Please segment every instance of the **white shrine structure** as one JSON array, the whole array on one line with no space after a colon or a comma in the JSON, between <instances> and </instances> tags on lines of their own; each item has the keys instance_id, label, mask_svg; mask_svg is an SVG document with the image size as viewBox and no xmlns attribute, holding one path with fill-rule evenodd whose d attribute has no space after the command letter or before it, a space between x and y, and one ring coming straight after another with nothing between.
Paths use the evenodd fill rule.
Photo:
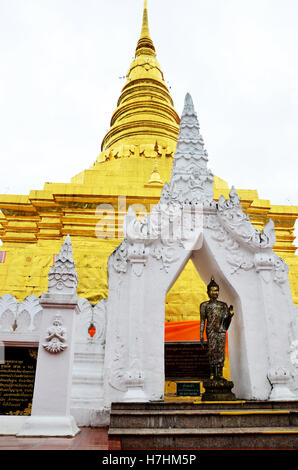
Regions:
<instances>
[{"instance_id":1,"label":"white shrine structure","mask_svg":"<svg viewBox=\"0 0 298 470\"><path fill-rule=\"evenodd\" d=\"M159 204L141 221L130 208L124 222L124 240L111 255L108 262L109 296L94 307L85 299L78 298L76 293L77 277L70 239L68 235L49 275L48 291L40 299L31 295L19 304L9 293L0 299L0 341L5 345L34 345L39 347L31 416L0 416L1 433L24 435L49 435L74 436L79 430L78 426L101 426L109 423L109 411L113 402L147 402L163 400L165 384L164 363L164 341L165 297L190 258L207 286L212 275L220 287L220 299L234 306L235 314L229 330L229 354L231 379L235 385L233 391L238 399L278 401L298 400L298 310L292 300L286 263L274 253L275 236L274 223L270 220L262 233L256 229L242 210L240 199L233 188L227 201L222 196L217 203L213 198L213 176L207 165L208 158L191 97L187 93L181 121L179 137L170 182L164 185ZM89 323L95 324L96 332L92 339L88 334Z\"/></svg>"},{"instance_id":2,"label":"white shrine structure","mask_svg":"<svg viewBox=\"0 0 298 470\"><path fill-rule=\"evenodd\" d=\"M109 299L107 305L107 329L104 376L106 406L112 401L162 400L164 391L164 319L165 297L190 258L207 285L213 275L220 286L220 298L234 306L235 315L229 331L230 370L236 396L244 399L267 400L298 399L297 358L293 351L297 351L297 308L292 301L287 266L273 251L275 240L274 225L271 219L261 234L252 224L242 209L239 198L232 188L229 201L222 197L217 204L213 199L213 175L207 167L207 155L192 100L188 93L185 100L177 146L170 183L164 186L158 206L143 220L138 220L132 210L127 213L124 227L125 239L109 258Z\"/></svg>"}]
</instances>

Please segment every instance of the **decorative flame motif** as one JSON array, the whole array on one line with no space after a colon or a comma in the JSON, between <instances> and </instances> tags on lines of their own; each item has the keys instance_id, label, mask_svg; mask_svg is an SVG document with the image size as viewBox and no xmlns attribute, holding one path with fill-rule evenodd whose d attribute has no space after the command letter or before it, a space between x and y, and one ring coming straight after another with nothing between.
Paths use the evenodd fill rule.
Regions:
<instances>
[{"instance_id":1,"label":"decorative flame motif","mask_svg":"<svg viewBox=\"0 0 298 470\"><path fill-rule=\"evenodd\" d=\"M91 338L93 338L96 332L96 329L94 324L92 323L91 323L89 328L88 330L88 334L89 334Z\"/></svg>"}]
</instances>

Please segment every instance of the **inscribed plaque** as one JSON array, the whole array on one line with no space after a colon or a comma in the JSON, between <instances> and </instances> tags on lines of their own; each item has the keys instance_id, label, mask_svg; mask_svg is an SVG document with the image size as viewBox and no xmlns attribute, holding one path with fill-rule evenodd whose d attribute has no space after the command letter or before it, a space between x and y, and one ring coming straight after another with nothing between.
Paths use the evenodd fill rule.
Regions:
<instances>
[{"instance_id":1,"label":"inscribed plaque","mask_svg":"<svg viewBox=\"0 0 298 470\"><path fill-rule=\"evenodd\" d=\"M11 347L5 346L5 359L3 364L0 364L0 415L30 415L32 403L35 377L37 354L38 348L16 347Z\"/></svg>"}]
</instances>

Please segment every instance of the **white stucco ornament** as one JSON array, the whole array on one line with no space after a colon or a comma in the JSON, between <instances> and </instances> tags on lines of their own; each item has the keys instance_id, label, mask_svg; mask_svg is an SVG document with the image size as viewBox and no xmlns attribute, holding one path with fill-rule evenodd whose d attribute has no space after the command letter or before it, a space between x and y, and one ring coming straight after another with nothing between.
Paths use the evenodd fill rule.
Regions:
<instances>
[{"instance_id":1,"label":"white stucco ornament","mask_svg":"<svg viewBox=\"0 0 298 470\"><path fill-rule=\"evenodd\" d=\"M50 353L54 354L59 353L63 351L68 347L66 341L67 338L66 333L66 329L62 325L62 317L59 315L55 315L52 325L48 328L47 335L45 339L46 343L43 343L43 347Z\"/></svg>"}]
</instances>

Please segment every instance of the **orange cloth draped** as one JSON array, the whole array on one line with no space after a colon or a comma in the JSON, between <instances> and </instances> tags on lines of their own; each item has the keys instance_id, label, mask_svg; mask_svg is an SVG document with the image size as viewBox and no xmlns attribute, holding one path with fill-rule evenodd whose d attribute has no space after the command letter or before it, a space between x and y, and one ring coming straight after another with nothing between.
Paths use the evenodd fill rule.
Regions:
<instances>
[{"instance_id":1,"label":"orange cloth draped","mask_svg":"<svg viewBox=\"0 0 298 470\"><path fill-rule=\"evenodd\" d=\"M200 321L187 321L183 322L169 322L165 323L165 341L200 341ZM228 356L228 335L226 335L226 356ZM206 341L206 332L204 332L204 337Z\"/></svg>"},{"instance_id":2,"label":"orange cloth draped","mask_svg":"<svg viewBox=\"0 0 298 470\"><path fill-rule=\"evenodd\" d=\"M179 322L169 322L165 323L165 341L200 341L200 321L181 321Z\"/></svg>"}]
</instances>

